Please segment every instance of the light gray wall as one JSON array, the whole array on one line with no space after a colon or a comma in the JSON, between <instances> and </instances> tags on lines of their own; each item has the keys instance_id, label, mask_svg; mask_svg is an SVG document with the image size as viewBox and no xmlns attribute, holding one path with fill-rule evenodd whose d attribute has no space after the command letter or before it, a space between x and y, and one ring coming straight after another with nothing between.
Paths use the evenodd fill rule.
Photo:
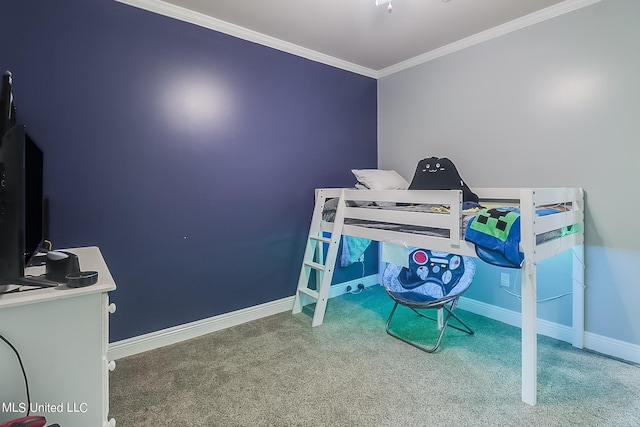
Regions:
<instances>
[{"instance_id":1,"label":"light gray wall","mask_svg":"<svg viewBox=\"0 0 640 427\"><path fill-rule=\"evenodd\" d=\"M640 241L636 217L640 211L640 31L640 0L604 0L603 1L380 79L378 83L379 146L379 167L395 169L410 181L418 159L431 155L451 158L470 187L583 187L586 192L586 328L588 332L633 344L640 345ZM501 269L482 265L468 296L492 304L517 309L520 302L498 289ZM539 296L548 297L569 290L555 285L566 273L559 262L552 261L540 267L548 287L539 289ZM570 296L538 305L542 318L569 325ZM513 281L519 274L506 270Z\"/></svg>"}]
</instances>

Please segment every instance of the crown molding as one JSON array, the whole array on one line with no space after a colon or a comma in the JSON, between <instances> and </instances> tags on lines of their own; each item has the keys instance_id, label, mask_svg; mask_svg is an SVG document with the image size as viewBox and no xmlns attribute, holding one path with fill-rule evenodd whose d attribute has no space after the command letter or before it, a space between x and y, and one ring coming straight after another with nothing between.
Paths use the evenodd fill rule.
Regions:
<instances>
[{"instance_id":1,"label":"crown molding","mask_svg":"<svg viewBox=\"0 0 640 427\"><path fill-rule=\"evenodd\" d=\"M504 35L536 24L601 1L602 0L565 0L565 1L503 24L466 38L441 47L378 71L378 78L384 77L461 50Z\"/></svg>"},{"instance_id":2,"label":"crown molding","mask_svg":"<svg viewBox=\"0 0 640 427\"><path fill-rule=\"evenodd\" d=\"M114 0L118 2L219 32L321 63L358 74L377 79L390 75L481 43L556 17L601 1L602 0L566 0L557 4L474 35L385 68L378 71L349 62L254 31L196 12L167 3L161 0Z\"/></svg>"},{"instance_id":3,"label":"crown molding","mask_svg":"<svg viewBox=\"0 0 640 427\"><path fill-rule=\"evenodd\" d=\"M346 61L306 48L251 30L196 12L170 4L160 0L115 0L115 1L182 21L219 32L285 52L317 62L369 77L377 78L377 71Z\"/></svg>"}]
</instances>

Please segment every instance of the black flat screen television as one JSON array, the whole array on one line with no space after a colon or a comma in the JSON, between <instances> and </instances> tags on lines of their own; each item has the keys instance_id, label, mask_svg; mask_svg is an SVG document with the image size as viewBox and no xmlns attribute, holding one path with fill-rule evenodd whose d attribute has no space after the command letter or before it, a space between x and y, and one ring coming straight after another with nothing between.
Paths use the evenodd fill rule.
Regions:
<instances>
[{"instance_id":1,"label":"black flat screen television","mask_svg":"<svg viewBox=\"0 0 640 427\"><path fill-rule=\"evenodd\" d=\"M16 124L15 109L13 102L11 73L7 72L3 77L0 95L0 264L0 286L12 283L24 276L25 265L38 249L44 237L43 184L43 153L26 133L25 125Z\"/></svg>"}]
</instances>

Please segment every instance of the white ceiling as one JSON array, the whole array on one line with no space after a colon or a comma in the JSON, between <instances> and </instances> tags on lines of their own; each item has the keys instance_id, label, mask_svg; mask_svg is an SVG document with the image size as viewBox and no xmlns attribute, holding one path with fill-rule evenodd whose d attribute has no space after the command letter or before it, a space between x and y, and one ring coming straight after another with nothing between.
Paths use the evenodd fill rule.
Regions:
<instances>
[{"instance_id":1,"label":"white ceiling","mask_svg":"<svg viewBox=\"0 0 640 427\"><path fill-rule=\"evenodd\" d=\"M374 0L115 0L117 1L189 22L372 77L379 77L456 50L559 15L600 0L392 0L393 12L387 13L387 3L377 7Z\"/></svg>"}]
</instances>

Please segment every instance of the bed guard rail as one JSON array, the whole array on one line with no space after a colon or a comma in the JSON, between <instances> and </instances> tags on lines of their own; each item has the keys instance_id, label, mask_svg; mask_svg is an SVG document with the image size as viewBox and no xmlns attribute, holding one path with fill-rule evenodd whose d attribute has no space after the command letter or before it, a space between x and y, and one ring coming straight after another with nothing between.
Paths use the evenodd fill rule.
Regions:
<instances>
[{"instance_id":1,"label":"bed guard rail","mask_svg":"<svg viewBox=\"0 0 640 427\"><path fill-rule=\"evenodd\" d=\"M343 199L338 202L345 204L344 213L345 220L351 219L420 227L427 227L447 230L449 235L448 240L451 246L459 246L462 238L462 190L355 190L344 190ZM393 209L397 204L416 205L432 205L436 207L446 207L446 209L429 211L410 211ZM341 189L322 189L325 198L340 197ZM374 209L365 206L374 203L380 208Z\"/></svg>"}]
</instances>

